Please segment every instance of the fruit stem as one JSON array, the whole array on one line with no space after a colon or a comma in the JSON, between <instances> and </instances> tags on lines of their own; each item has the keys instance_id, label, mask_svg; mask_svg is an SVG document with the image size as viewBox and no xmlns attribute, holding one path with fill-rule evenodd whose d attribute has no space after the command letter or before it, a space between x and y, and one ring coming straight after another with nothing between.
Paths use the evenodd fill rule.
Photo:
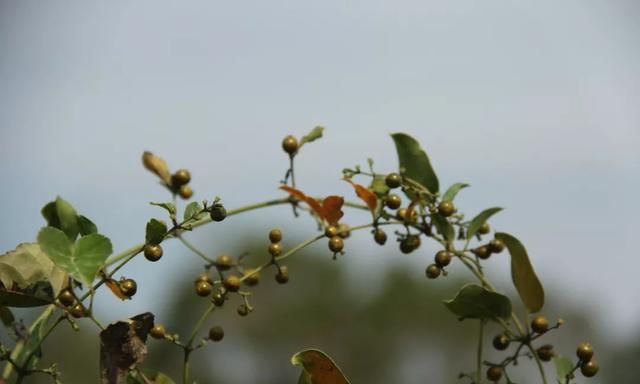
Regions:
<instances>
[{"instance_id":1,"label":"fruit stem","mask_svg":"<svg viewBox=\"0 0 640 384\"><path fill-rule=\"evenodd\" d=\"M478 339L477 360L476 383L481 384L482 372L482 363L483 345L484 333L485 321L480 318L479 334Z\"/></svg>"}]
</instances>

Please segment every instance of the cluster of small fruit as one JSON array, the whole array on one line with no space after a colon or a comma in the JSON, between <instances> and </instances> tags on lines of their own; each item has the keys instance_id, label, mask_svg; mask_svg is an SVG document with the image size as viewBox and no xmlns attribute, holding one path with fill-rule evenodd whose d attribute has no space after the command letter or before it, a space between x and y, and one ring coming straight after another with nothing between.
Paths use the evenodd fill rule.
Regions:
<instances>
[{"instance_id":1,"label":"cluster of small fruit","mask_svg":"<svg viewBox=\"0 0 640 384\"><path fill-rule=\"evenodd\" d=\"M90 315L89 311L83 304L81 300L77 297L73 288L69 285L59 293L55 303L68 312L72 316L75 318L82 318ZM112 290L116 290L119 297L123 298L130 298L136 294L137 290L137 285L136 281L130 278L123 277L118 281L108 278L104 280Z\"/></svg>"}]
</instances>

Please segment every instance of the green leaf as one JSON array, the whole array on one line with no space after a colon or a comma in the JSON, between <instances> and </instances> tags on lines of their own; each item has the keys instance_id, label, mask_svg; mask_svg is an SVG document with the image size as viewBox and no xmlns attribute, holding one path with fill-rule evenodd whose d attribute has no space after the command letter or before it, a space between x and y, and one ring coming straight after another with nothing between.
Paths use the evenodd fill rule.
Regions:
<instances>
[{"instance_id":1,"label":"green leaf","mask_svg":"<svg viewBox=\"0 0 640 384\"><path fill-rule=\"evenodd\" d=\"M203 208L202 209L202 205L198 202L195 201L190 203L185 207L184 215L184 219L185 221L191 219L197 220L203 217L204 213L201 212Z\"/></svg>"},{"instance_id":2,"label":"green leaf","mask_svg":"<svg viewBox=\"0 0 640 384\"><path fill-rule=\"evenodd\" d=\"M61 230L51 227L45 227L40 232L38 236L38 242L41 248L51 259L56 265L71 275L71 276L89 286L94 279L97 272L104 264L107 258L112 252L112 246L109 239L99 234L93 234L82 237L73 245Z\"/></svg>"},{"instance_id":3,"label":"green leaf","mask_svg":"<svg viewBox=\"0 0 640 384\"><path fill-rule=\"evenodd\" d=\"M146 242L150 244L160 244L164 238L167 232L167 225L162 221L155 219L151 219L146 226Z\"/></svg>"},{"instance_id":4,"label":"green leaf","mask_svg":"<svg viewBox=\"0 0 640 384\"><path fill-rule=\"evenodd\" d=\"M492 216L503 209L499 207L494 207L492 208L486 209L481 212L473 218L469 225L467 232L467 239L472 239L473 237L484 223Z\"/></svg>"},{"instance_id":5,"label":"green leaf","mask_svg":"<svg viewBox=\"0 0 640 384\"><path fill-rule=\"evenodd\" d=\"M490 320L498 318L506 319L510 317L512 310L512 306L510 300L505 295L490 291L476 284L466 284L453 299L444 301L445 306L452 312L459 317L463 319L469 318Z\"/></svg>"},{"instance_id":6,"label":"green leaf","mask_svg":"<svg viewBox=\"0 0 640 384\"><path fill-rule=\"evenodd\" d=\"M8 327L12 326L15 321L15 318L13 314L9 308L5 306L0 306L0 318L3 324L7 327Z\"/></svg>"},{"instance_id":7,"label":"green leaf","mask_svg":"<svg viewBox=\"0 0 640 384\"><path fill-rule=\"evenodd\" d=\"M460 190L464 188L469 187L470 185L466 183L456 183L452 185L451 185L444 194L442 198L443 202L447 201L449 202L453 201Z\"/></svg>"},{"instance_id":8,"label":"green leaf","mask_svg":"<svg viewBox=\"0 0 640 384\"><path fill-rule=\"evenodd\" d=\"M171 202L164 202L160 203L156 202L152 202L149 204L160 207L164 209L169 213L171 217L175 217L177 213L177 210L175 204Z\"/></svg>"},{"instance_id":9,"label":"green leaf","mask_svg":"<svg viewBox=\"0 0 640 384\"><path fill-rule=\"evenodd\" d=\"M55 308L56 307L50 304L32 324L29 328L29 332L27 338L19 341L11 356L15 362L22 366L22 365L26 364L25 369L33 369L36 365L41 355L40 346L42 338L45 336L47 328L47 324ZM26 360L28 356L33 354L33 357L27 362Z\"/></svg>"},{"instance_id":10,"label":"green leaf","mask_svg":"<svg viewBox=\"0 0 640 384\"><path fill-rule=\"evenodd\" d=\"M501 240L506 246L511 256L511 273L513 282L523 302L530 312L535 313L541 310L544 304L544 291L542 285L537 276L530 261L526 250L524 246L518 239L511 235L506 233L496 233L495 238Z\"/></svg>"},{"instance_id":11,"label":"green leaf","mask_svg":"<svg viewBox=\"0 0 640 384\"><path fill-rule=\"evenodd\" d=\"M77 212L70 203L57 196L56 200L45 205L42 210L42 214L47 221L48 225L60 229L66 234L68 238L74 241L80 231Z\"/></svg>"},{"instance_id":12,"label":"green leaf","mask_svg":"<svg viewBox=\"0 0 640 384\"><path fill-rule=\"evenodd\" d=\"M322 351L314 349L307 349L294 354L291 359L292 365L302 365L303 371L298 382L300 384L349 384L349 382L339 368L331 358Z\"/></svg>"},{"instance_id":13,"label":"green leaf","mask_svg":"<svg viewBox=\"0 0 640 384\"><path fill-rule=\"evenodd\" d=\"M560 384L569 384L569 380L567 380L567 375L573 370L574 366L573 362L568 358L561 356L554 356L553 361L556 371L557 379Z\"/></svg>"},{"instance_id":14,"label":"green leaf","mask_svg":"<svg viewBox=\"0 0 640 384\"><path fill-rule=\"evenodd\" d=\"M369 186L370 191L371 190L380 198L384 196L388 193L390 189L386 184L385 177L387 176L383 175L375 175L375 176L372 180Z\"/></svg>"},{"instance_id":15,"label":"green leaf","mask_svg":"<svg viewBox=\"0 0 640 384\"><path fill-rule=\"evenodd\" d=\"M82 236L84 236L98 232L97 226L89 219L86 217L82 215L78 215L78 221L79 231Z\"/></svg>"},{"instance_id":16,"label":"green leaf","mask_svg":"<svg viewBox=\"0 0 640 384\"><path fill-rule=\"evenodd\" d=\"M439 191L439 182L426 153L415 139L410 136L403 133L396 133L391 135L395 143L400 165L400 174L411 179L423 186L430 192L434 194Z\"/></svg>"},{"instance_id":17,"label":"green leaf","mask_svg":"<svg viewBox=\"0 0 640 384\"><path fill-rule=\"evenodd\" d=\"M55 298L50 284L45 282L39 282L25 289L11 290L0 287L0 305L11 307L25 308L30 307L35 307L52 304Z\"/></svg>"},{"instance_id":18,"label":"green leaf","mask_svg":"<svg viewBox=\"0 0 640 384\"><path fill-rule=\"evenodd\" d=\"M452 224L445 218L437 214L435 214L431 216L432 218L432 222L435 226L439 234L443 235L447 242L451 242L455 240L455 230Z\"/></svg>"},{"instance_id":19,"label":"green leaf","mask_svg":"<svg viewBox=\"0 0 640 384\"><path fill-rule=\"evenodd\" d=\"M300 147L306 143L308 143L316 140L322 137L324 128L325 127L319 126L314 127L309 133L301 138L299 146Z\"/></svg>"},{"instance_id":20,"label":"green leaf","mask_svg":"<svg viewBox=\"0 0 640 384\"><path fill-rule=\"evenodd\" d=\"M148 384L149 382L153 384L175 384L175 382L168 376L161 372L157 372L154 374L145 374L146 378L150 381L146 381L135 371L131 371L127 379L127 384Z\"/></svg>"}]
</instances>

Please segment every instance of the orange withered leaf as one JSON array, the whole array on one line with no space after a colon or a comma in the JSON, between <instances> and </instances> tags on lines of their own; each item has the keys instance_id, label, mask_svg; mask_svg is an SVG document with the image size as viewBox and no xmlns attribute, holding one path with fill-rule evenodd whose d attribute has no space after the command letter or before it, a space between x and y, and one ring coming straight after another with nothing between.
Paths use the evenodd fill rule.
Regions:
<instances>
[{"instance_id":1,"label":"orange withered leaf","mask_svg":"<svg viewBox=\"0 0 640 384\"><path fill-rule=\"evenodd\" d=\"M106 280L105 281L105 285L112 291L114 295L122 300L128 299L127 298L122 292L117 281L113 279L108 279Z\"/></svg>"},{"instance_id":2,"label":"orange withered leaf","mask_svg":"<svg viewBox=\"0 0 640 384\"><path fill-rule=\"evenodd\" d=\"M324 213L324 219L331 225L336 225L342 217L344 213L341 209L344 203L343 197L339 196L332 195L324 198L322 205Z\"/></svg>"},{"instance_id":3,"label":"orange withered leaf","mask_svg":"<svg viewBox=\"0 0 640 384\"><path fill-rule=\"evenodd\" d=\"M375 211L377 207L377 197L373 192L362 185L354 183L349 179L342 179L351 184L354 188L357 196L366 203L373 215L375 215Z\"/></svg>"}]
</instances>

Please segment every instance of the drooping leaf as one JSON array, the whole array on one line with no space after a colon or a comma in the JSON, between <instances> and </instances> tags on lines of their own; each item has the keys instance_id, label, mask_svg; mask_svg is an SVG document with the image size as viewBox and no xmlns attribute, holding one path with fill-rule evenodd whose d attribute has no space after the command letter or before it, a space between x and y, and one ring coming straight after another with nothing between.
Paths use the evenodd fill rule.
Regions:
<instances>
[{"instance_id":1,"label":"drooping leaf","mask_svg":"<svg viewBox=\"0 0 640 384\"><path fill-rule=\"evenodd\" d=\"M569 381L567 379L567 375L573 370L574 366L573 362L569 358L562 356L554 356L553 359L557 377L558 384L569 384Z\"/></svg>"},{"instance_id":2,"label":"drooping leaf","mask_svg":"<svg viewBox=\"0 0 640 384\"><path fill-rule=\"evenodd\" d=\"M177 210L175 204L171 202L152 202L149 204L160 207L164 209L169 213L171 217L175 217L176 213L177 215Z\"/></svg>"},{"instance_id":3,"label":"drooping leaf","mask_svg":"<svg viewBox=\"0 0 640 384\"><path fill-rule=\"evenodd\" d=\"M98 231L97 227L91 220L86 217L82 215L79 215L78 218L79 231L82 236L90 235L91 234L98 233Z\"/></svg>"},{"instance_id":4,"label":"drooping leaf","mask_svg":"<svg viewBox=\"0 0 640 384\"><path fill-rule=\"evenodd\" d=\"M200 212L203 210L202 206L199 202L195 201L190 203L185 207L184 216L184 221L192 219L197 220L203 217L204 213Z\"/></svg>"},{"instance_id":5,"label":"drooping leaf","mask_svg":"<svg viewBox=\"0 0 640 384\"><path fill-rule=\"evenodd\" d=\"M167 226L165 222L153 218L146 224L146 242L149 244L160 244L164 238L167 232Z\"/></svg>"},{"instance_id":6,"label":"drooping leaf","mask_svg":"<svg viewBox=\"0 0 640 384\"><path fill-rule=\"evenodd\" d=\"M154 324L154 316L150 313L143 313L125 321L121 321L111 324L104 330L100 334L100 370L101 384L126 384L129 372L144 361L147 354L146 340L149 332Z\"/></svg>"},{"instance_id":7,"label":"drooping leaf","mask_svg":"<svg viewBox=\"0 0 640 384\"><path fill-rule=\"evenodd\" d=\"M142 161L145 168L158 176L166 185L171 186L171 174L165 161L161 158L148 151L145 151L142 157Z\"/></svg>"},{"instance_id":8,"label":"drooping leaf","mask_svg":"<svg viewBox=\"0 0 640 384\"><path fill-rule=\"evenodd\" d=\"M435 226L438 232L444 237L447 242L451 242L455 240L455 229L451 223L445 218L437 214L435 214L431 216L432 218L432 222Z\"/></svg>"},{"instance_id":9,"label":"drooping leaf","mask_svg":"<svg viewBox=\"0 0 640 384\"><path fill-rule=\"evenodd\" d=\"M460 190L464 188L469 187L469 184L465 183L456 183L452 185L451 185L444 194L442 198L443 203L444 202L448 201L449 202L453 201Z\"/></svg>"},{"instance_id":10,"label":"drooping leaf","mask_svg":"<svg viewBox=\"0 0 640 384\"><path fill-rule=\"evenodd\" d=\"M383 175L375 175L372 180L369 186L369 189L373 191L379 198L381 198L387 194L389 192L390 188L386 185L385 176Z\"/></svg>"},{"instance_id":11,"label":"drooping leaf","mask_svg":"<svg viewBox=\"0 0 640 384\"><path fill-rule=\"evenodd\" d=\"M391 135L394 141L398 155L400 168L400 172L403 176L415 181L424 187L430 192L434 194L439 191L439 182L426 153L415 139L408 135L403 133L396 133Z\"/></svg>"},{"instance_id":12,"label":"drooping leaf","mask_svg":"<svg viewBox=\"0 0 640 384\"><path fill-rule=\"evenodd\" d=\"M342 217L344 213L341 209L344 203L344 199L340 196L336 196L332 195L325 198L322 203L322 211L324 219L331 225L337 225L339 221Z\"/></svg>"},{"instance_id":13,"label":"drooping leaf","mask_svg":"<svg viewBox=\"0 0 640 384\"><path fill-rule=\"evenodd\" d=\"M444 301L445 306L452 312L459 317L463 319L469 318L491 320L498 318L506 319L511 316L512 308L510 300L505 295L490 291L476 284L467 284L461 289L453 299Z\"/></svg>"},{"instance_id":14,"label":"drooping leaf","mask_svg":"<svg viewBox=\"0 0 640 384\"><path fill-rule=\"evenodd\" d=\"M470 223L468 227L467 234L467 239L472 239L473 237L486 221L492 216L503 209L499 207L489 208L484 210L474 217Z\"/></svg>"},{"instance_id":15,"label":"drooping leaf","mask_svg":"<svg viewBox=\"0 0 640 384\"><path fill-rule=\"evenodd\" d=\"M373 215L375 215L377 206L377 198L375 194L371 191L365 187L359 184L354 183L349 179L343 179L354 187L356 194L360 199L364 201Z\"/></svg>"},{"instance_id":16,"label":"drooping leaf","mask_svg":"<svg viewBox=\"0 0 640 384\"><path fill-rule=\"evenodd\" d=\"M24 289L18 288L14 288L8 289L0 285L0 305L11 307L35 307L53 304L55 297L51 285L47 282L38 282Z\"/></svg>"},{"instance_id":17,"label":"drooping leaf","mask_svg":"<svg viewBox=\"0 0 640 384\"><path fill-rule=\"evenodd\" d=\"M294 354L291 359L291 364L302 366L303 371L297 384L349 384L349 382L339 368L331 358L322 351L314 349L307 349Z\"/></svg>"},{"instance_id":18,"label":"drooping leaf","mask_svg":"<svg viewBox=\"0 0 640 384\"><path fill-rule=\"evenodd\" d=\"M78 220L78 214L71 204L58 196L56 200L45 205L42 210L42 214L47 221L48 225L62 230L68 237L72 241L74 241L80 231Z\"/></svg>"},{"instance_id":19,"label":"drooping leaf","mask_svg":"<svg viewBox=\"0 0 640 384\"><path fill-rule=\"evenodd\" d=\"M16 249L0 256L0 281L7 290L17 291L24 294L29 288L34 286L37 282L47 282L52 290L52 294L57 295L63 287L66 277L64 272L54 264L48 256L43 252L38 244L28 243L22 243L16 247Z\"/></svg>"},{"instance_id":20,"label":"drooping leaf","mask_svg":"<svg viewBox=\"0 0 640 384\"><path fill-rule=\"evenodd\" d=\"M495 238L501 240L507 248L511 256L511 273L513 282L523 302L531 313L535 313L541 310L544 304L544 290L533 268L524 245L515 237L507 233L496 233Z\"/></svg>"},{"instance_id":21,"label":"drooping leaf","mask_svg":"<svg viewBox=\"0 0 640 384\"><path fill-rule=\"evenodd\" d=\"M320 126L316 126L306 135L301 138L299 146L300 147L306 143L308 143L316 140L322 137L323 133L324 127Z\"/></svg>"},{"instance_id":22,"label":"drooping leaf","mask_svg":"<svg viewBox=\"0 0 640 384\"><path fill-rule=\"evenodd\" d=\"M42 249L58 267L65 271L70 275L88 286L94 279L97 272L104 264L107 258L112 252L112 246L109 239L99 234L93 234L82 237L74 244L66 237L62 231L52 227L45 227L40 232L38 236L38 243Z\"/></svg>"}]
</instances>

